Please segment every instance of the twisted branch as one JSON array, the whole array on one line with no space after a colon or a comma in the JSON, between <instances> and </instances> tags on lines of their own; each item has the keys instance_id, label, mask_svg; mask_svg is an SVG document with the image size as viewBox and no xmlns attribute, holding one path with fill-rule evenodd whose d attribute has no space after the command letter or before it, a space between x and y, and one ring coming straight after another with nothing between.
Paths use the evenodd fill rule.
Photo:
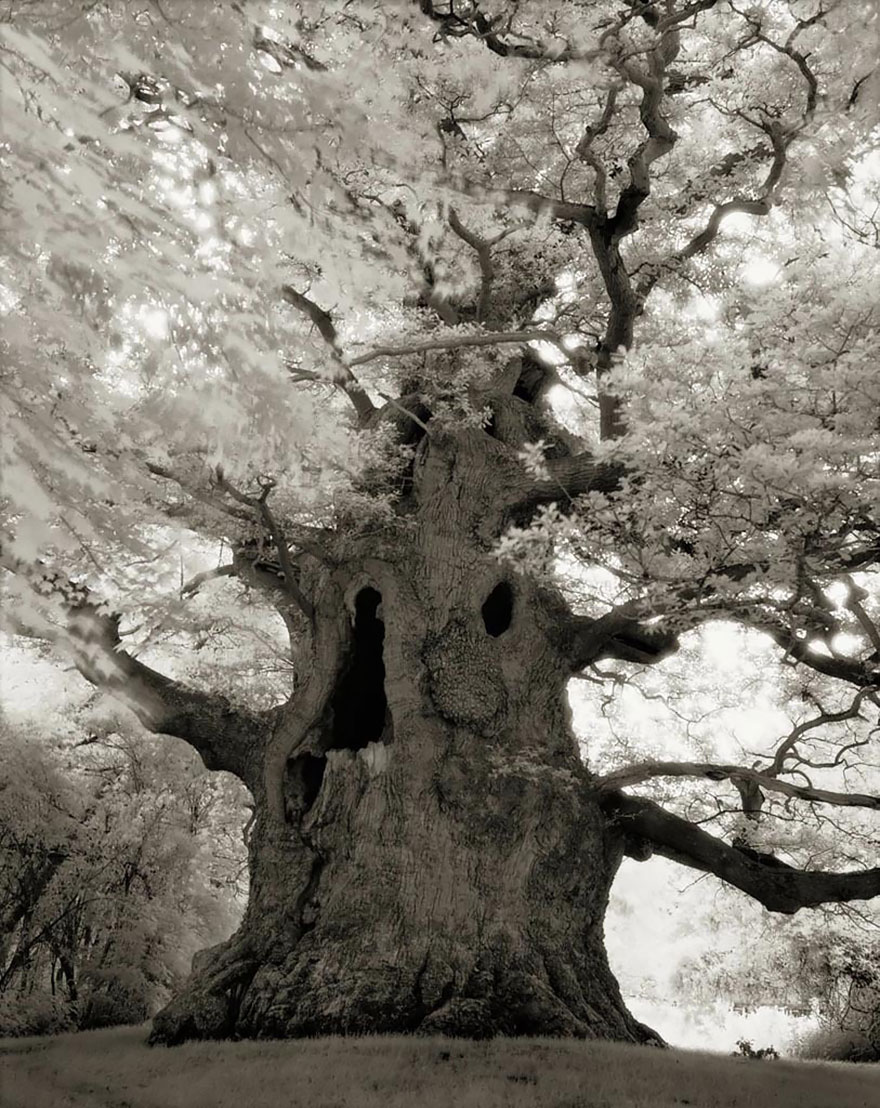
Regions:
<instances>
[{"instance_id":1,"label":"twisted branch","mask_svg":"<svg viewBox=\"0 0 880 1108\"><path fill-rule=\"evenodd\" d=\"M336 372L329 380L341 389L349 397L362 424L366 422L375 411L375 407L363 387L343 360L342 354L335 325L329 313L288 284L281 287L282 297L312 322L326 345L330 348Z\"/></svg>"},{"instance_id":2,"label":"twisted branch","mask_svg":"<svg viewBox=\"0 0 880 1108\"><path fill-rule=\"evenodd\" d=\"M267 502L269 495L276 483L270 478L261 479L261 494L256 497L245 494L233 486L226 478L221 466L216 466L215 473L216 485L238 502L255 509L272 538L284 578L283 585L303 613L311 622L314 618L314 607L298 585L286 537L270 509Z\"/></svg>"},{"instance_id":3,"label":"twisted branch","mask_svg":"<svg viewBox=\"0 0 880 1108\"><path fill-rule=\"evenodd\" d=\"M600 777L595 782L596 787L602 791L614 790L639 784L658 777L674 778L687 777L700 777L715 781L730 780L734 783L747 782L767 791L777 792L792 798L841 806L859 807L880 810L880 796L854 793L844 793L807 786L800 786L779 779L773 774L740 766L723 764L659 761L643 761L622 768Z\"/></svg>"}]
</instances>

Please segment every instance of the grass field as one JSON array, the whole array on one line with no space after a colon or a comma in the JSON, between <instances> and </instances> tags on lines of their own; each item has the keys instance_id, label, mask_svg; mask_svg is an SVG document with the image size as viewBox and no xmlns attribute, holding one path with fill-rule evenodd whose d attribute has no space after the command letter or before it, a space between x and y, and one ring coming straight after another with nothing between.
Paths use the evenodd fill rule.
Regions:
<instances>
[{"instance_id":1,"label":"grass field","mask_svg":"<svg viewBox=\"0 0 880 1108\"><path fill-rule=\"evenodd\" d=\"M146 1047L147 1027L0 1041L0 1104L5 1108L442 1108L717 1108L877 1108L880 1103L880 1066L756 1060L697 1053L557 1040L496 1040L478 1043L447 1039L377 1038L190 1044L172 1049Z\"/></svg>"}]
</instances>

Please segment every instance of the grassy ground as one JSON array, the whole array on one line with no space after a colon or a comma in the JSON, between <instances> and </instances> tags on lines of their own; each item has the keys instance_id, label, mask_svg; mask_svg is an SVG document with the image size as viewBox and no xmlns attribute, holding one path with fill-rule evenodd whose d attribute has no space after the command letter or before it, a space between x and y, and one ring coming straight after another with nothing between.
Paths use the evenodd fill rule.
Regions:
<instances>
[{"instance_id":1,"label":"grassy ground","mask_svg":"<svg viewBox=\"0 0 880 1108\"><path fill-rule=\"evenodd\" d=\"M553 1040L496 1040L477 1044L460 1040L397 1038L326 1039L286 1042L199 1043L172 1049L146 1047L146 1027L0 1041L0 1104L5 1108L298 1108L637 1108L874 1108L880 1105L880 1066L759 1061L688 1052Z\"/></svg>"}]
</instances>

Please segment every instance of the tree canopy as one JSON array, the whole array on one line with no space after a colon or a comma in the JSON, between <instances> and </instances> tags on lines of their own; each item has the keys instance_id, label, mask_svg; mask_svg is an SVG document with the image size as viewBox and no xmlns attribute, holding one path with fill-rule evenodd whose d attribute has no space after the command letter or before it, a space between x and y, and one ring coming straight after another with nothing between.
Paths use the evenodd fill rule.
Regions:
<instances>
[{"instance_id":1,"label":"tree canopy","mask_svg":"<svg viewBox=\"0 0 880 1108\"><path fill-rule=\"evenodd\" d=\"M584 744L591 784L635 857L657 853L717 875L777 912L878 895L876 721L880 700L880 391L877 289L880 285L877 12L872 0L675 0L579 3L527 0L80 3L14 0L2 8L4 251L1 267L5 618L11 632L44 637L71 653L84 676L122 697L148 728L188 740L210 768L230 769L254 791L296 749L282 716L302 740L328 693L321 643L341 634L314 584L357 558L388 562L432 508L419 490L441 486L430 444L478 441L488 481L449 462L448 487L474 499L473 540L504 568L531 582L554 655L600 691L643 679L666 698L694 679L718 623L742 629L724 640L752 666L779 666L775 697L787 708L788 726L734 752L692 738ZM439 713L489 735L506 702L461 708L466 672L427 640L423 657ZM807 832L779 840L790 813L835 812L851 845L828 862ZM507 583L481 609L488 636L505 633L514 592Z\"/></svg>"}]
</instances>

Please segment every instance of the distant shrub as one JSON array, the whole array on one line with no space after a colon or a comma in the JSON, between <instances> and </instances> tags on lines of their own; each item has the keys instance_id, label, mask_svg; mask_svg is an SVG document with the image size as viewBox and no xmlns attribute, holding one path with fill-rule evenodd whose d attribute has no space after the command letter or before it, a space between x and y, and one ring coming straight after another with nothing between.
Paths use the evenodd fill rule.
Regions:
<instances>
[{"instance_id":1,"label":"distant shrub","mask_svg":"<svg viewBox=\"0 0 880 1108\"><path fill-rule=\"evenodd\" d=\"M24 996L0 995L0 1038L56 1034L75 1028L77 1023L77 1015L75 1007L60 997L42 993L34 993Z\"/></svg>"},{"instance_id":2,"label":"distant shrub","mask_svg":"<svg viewBox=\"0 0 880 1108\"><path fill-rule=\"evenodd\" d=\"M779 1054L772 1045L764 1048L755 1049L751 1041L746 1039L739 1039L736 1044L738 1049L732 1053L736 1057L744 1057L761 1060L772 1059L778 1059Z\"/></svg>"},{"instance_id":3,"label":"distant shrub","mask_svg":"<svg viewBox=\"0 0 880 1108\"><path fill-rule=\"evenodd\" d=\"M826 1061L869 1062L880 1062L880 1042L857 1030L826 1025L806 1035L797 1042L794 1054L803 1059Z\"/></svg>"},{"instance_id":4,"label":"distant shrub","mask_svg":"<svg viewBox=\"0 0 880 1108\"><path fill-rule=\"evenodd\" d=\"M828 972L829 982L822 1013L822 1024L818 1030L806 1036L798 1045L798 1054L805 1058L857 1062L880 1062L880 943L875 941L872 945L861 948L851 944L836 949Z\"/></svg>"},{"instance_id":5,"label":"distant shrub","mask_svg":"<svg viewBox=\"0 0 880 1108\"><path fill-rule=\"evenodd\" d=\"M85 988L77 1003L72 1003L63 996L38 991L24 995L7 994L0 996L0 1038L51 1035L71 1030L85 1030L143 1023L153 1012L143 991L123 986L117 981L111 981L95 992Z\"/></svg>"},{"instance_id":6,"label":"distant shrub","mask_svg":"<svg viewBox=\"0 0 880 1108\"><path fill-rule=\"evenodd\" d=\"M114 982L115 987L91 994L83 1008L78 1026L80 1030L85 1030L143 1023L152 1013L145 997L137 989L125 989Z\"/></svg>"}]
</instances>

